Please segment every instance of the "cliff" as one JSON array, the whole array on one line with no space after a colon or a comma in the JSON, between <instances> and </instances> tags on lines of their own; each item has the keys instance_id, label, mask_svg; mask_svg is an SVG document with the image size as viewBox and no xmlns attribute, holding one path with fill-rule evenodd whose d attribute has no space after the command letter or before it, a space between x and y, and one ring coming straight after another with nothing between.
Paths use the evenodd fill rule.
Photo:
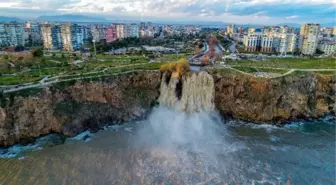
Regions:
<instances>
[{"instance_id":1,"label":"cliff","mask_svg":"<svg viewBox=\"0 0 336 185\"><path fill-rule=\"evenodd\" d=\"M140 72L108 77L101 79L63 82L39 89L31 89L2 95L0 111L0 146L9 146L21 142L29 142L38 137L52 133L59 133L66 136L73 136L88 129L95 130L109 124L114 124L144 117L158 99L160 94L161 74L158 70L150 72ZM274 79L256 78L238 73L217 73L211 72L213 79L204 81L205 84L211 83L215 90L214 95L214 102L217 109L223 114L239 119L255 121L283 121L309 117L316 118L329 113L335 113L335 108L336 76L325 76L314 74L298 74ZM178 91L185 91L190 90L183 80L175 85ZM177 97L183 97L183 92L175 92ZM189 84L190 87L196 88L194 84ZM163 79L162 83L167 83L167 79Z\"/></svg>"},{"instance_id":2,"label":"cliff","mask_svg":"<svg viewBox=\"0 0 336 185\"><path fill-rule=\"evenodd\" d=\"M312 73L297 74L273 79L257 78L238 73L226 73L224 74L214 74L215 82L215 103L218 110L224 115L228 115L238 119L254 121L279 121L294 120L300 118L317 118L325 115L329 113L335 113L335 98L336 86L335 82L336 76L332 76L320 75Z\"/></svg>"},{"instance_id":3,"label":"cliff","mask_svg":"<svg viewBox=\"0 0 336 185\"><path fill-rule=\"evenodd\" d=\"M40 136L52 133L59 133L68 136L72 136L81 132L87 129L97 129L109 123L118 123L142 117L148 112L159 96L160 76L160 72L138 72L119 76L115 76L104 79L97 79L93 81L64 82L40 89L36 89L10 94L4 94L1 101L0 114L0 146L9 146L19 142L28 142Z\"/></svg>"}]
</instances>

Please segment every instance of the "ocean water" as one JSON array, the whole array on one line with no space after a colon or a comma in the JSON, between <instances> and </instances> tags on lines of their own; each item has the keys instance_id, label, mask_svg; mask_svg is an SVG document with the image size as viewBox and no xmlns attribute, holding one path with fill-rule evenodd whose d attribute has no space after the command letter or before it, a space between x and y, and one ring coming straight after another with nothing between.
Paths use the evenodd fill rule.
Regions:
<instances>
[{"instance_id":1,"label":"ocean water","mask_svg":"<svg viewBox=\"0 0 336 185\"><path fill-rule=\"evenodd\" d=\"M309 122L297 122L281 127L263 124L256 124L233 120L222 120L216 112L187 114L161 107L154 109L147 120L129 123L119 126L106 127L103 131L96 133L85 132L76 137L63 140L55 136L41 139L35 143L27 146L15 146L10 149L0 149L0 184L25 185L67 184L72 185L150 184L186 184L197 185L250 184L294 184L299 185L312 184L335 185L335 125L332 121L324 120Z\"/></svg>"}]
</instances>

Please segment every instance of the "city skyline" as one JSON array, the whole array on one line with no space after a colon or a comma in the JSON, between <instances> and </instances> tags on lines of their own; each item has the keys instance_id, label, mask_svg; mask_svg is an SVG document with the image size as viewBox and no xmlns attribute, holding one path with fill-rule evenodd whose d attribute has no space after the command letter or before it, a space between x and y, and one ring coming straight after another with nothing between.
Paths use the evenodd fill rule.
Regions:
<instances>
[{"instance_id":1,"label":"city skyline","mask_svg":"<svg viewBox=\"0 0 336 185\"><path fill-rule=\"evenodd\" d=\"M150 0L138 1L134 1L126 0L122 1L108 0L99 0L92 2L85 0L62 1L28 0L14 1L0 0L0 16L15 17L25 20L30 19L36 19L42 16L52 16L73 14L78 15L83 15L101 20L111 21L112 20L137 20L142 21L147 20L154 21L169 21L173 22L184 21L209 21L230 23L243 24L255 24L266 25L288 23L302 24L308 22L317 22L323 24L335 24L335 16L336 12L335 3L331 0L324 0L320 1L314 0L305 0L285 1L279 2L275 0L217 0L213 1L207 0L181 0L159 1Z\"/></svg>"}]
</instances>

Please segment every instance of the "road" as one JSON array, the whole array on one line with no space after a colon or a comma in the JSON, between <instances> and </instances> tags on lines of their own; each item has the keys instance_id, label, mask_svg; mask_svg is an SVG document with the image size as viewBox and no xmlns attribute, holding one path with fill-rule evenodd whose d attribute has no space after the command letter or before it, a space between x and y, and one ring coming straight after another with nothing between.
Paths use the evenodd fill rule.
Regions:
<instances>
[{"instance_id":1,"label":"road","mask_svg":"<svg viewBox=\"0 0 336 185\"><path fill-rule=\"evenodd\" d=\"M236 51L236 42L230 39L223 35L219 32L219 35L225 39L226 40L232 43L231 44L229 47L230 54L231 53L239 53L237 49Z\"/></svg>"}]
</instances>

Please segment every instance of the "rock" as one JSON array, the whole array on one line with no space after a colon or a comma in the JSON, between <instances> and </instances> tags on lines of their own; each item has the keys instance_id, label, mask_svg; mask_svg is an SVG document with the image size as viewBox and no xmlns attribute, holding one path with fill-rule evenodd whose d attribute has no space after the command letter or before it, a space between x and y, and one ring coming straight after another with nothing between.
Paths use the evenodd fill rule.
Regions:
<instances>
[{"instance_id":1,"label":"rock","mask_svg":"<svg viewBox=\"0 0 336 185\"><path fill-rule=\"evenodd\" d=\"M10 146L16 143L30 141L38 137L52 133L58 133L67 136L74 136L86 130L97 131L101 128L110 123L118 123L143 116L145 112L150 110L152 102L156 100L159 96L160 76L160 71L155 72L145 72L126 74L118 76L112 76L102 80L82 81L78 81L73 84L56 84L50 87L46 87L39 93L27 96L22 96L19 94L5 95L13 98L13 102L9 105L0 108L0 146Z\"/></svg>"},{"instance_id":2,"label":"rock","mask_svg":"<svg viewBox=\"0 0 336 185\"><path fill-rule=\"evenodd\" d=\"M322 116L335 111L335 76L323 76L315 74L309 74L302 76L288 76L274 79L256 78L237 73L227 73L218 78L215 83L215 103L218 110L224 115L230 115L235 118L240 119L254 121L282 121L308 117L313 118Z\"/></svg>"}]
</instances>

